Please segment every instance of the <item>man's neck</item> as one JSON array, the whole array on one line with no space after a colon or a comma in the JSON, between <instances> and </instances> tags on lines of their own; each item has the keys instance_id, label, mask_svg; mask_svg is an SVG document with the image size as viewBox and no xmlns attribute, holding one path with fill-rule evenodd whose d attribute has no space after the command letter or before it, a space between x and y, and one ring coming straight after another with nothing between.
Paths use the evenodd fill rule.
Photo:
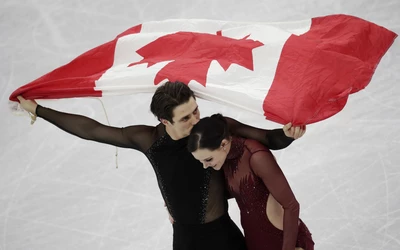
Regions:
<instances>
[{"instance_id":1,"label":"man's neck","mask_svg":"<svg viewBox=\"0 0 400 250\"><path fill-rule=\"evenodd\" d=\"M176 135L178 134L174 131L165 126L166 133L171 137L171 139L175 140L179 140L184 138L187 136L180 135Z\"/></svg>"}]
</instances>

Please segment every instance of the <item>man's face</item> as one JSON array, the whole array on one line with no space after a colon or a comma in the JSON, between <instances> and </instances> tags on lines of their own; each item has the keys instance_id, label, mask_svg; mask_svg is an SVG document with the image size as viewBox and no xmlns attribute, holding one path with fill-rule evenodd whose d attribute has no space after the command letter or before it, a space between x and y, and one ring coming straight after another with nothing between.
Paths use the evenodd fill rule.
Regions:
<instances>
[{"instance_id":1,"label":"man's face","mask_svg":"<svg viewBox=\"0 0 400 250\"><path fill-rule=\"evenodd\" d=\"M172 119L174 123L171 124L170 122L166 121L163 122L166 127L168 132L173 139L180 139L190 135L190 132L193 127L200 119L200 113L198 109L198 106L195 99L192 96L189 101L176 107L173 111L173 117Z\"/></svg>"}]
</instances>

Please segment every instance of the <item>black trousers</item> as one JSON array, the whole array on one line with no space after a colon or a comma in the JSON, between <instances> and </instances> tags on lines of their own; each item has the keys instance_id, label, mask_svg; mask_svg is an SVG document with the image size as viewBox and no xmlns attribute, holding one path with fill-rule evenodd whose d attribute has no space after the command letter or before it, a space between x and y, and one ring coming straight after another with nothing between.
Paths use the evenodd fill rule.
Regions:
<instances>
[{"instance_id":1,"label":"black trousers","mask_svg":"<svg viewBox=\"0 0 400 250\"><path fill-rule=\"evenodd\" d=\"M177 223L173 223L173 250L242 250L246 250L246 246L243 234L237 226L231 219L227 213L216 220L205 224L188 225L184 225Z\"/></svg>"}]
</instances>

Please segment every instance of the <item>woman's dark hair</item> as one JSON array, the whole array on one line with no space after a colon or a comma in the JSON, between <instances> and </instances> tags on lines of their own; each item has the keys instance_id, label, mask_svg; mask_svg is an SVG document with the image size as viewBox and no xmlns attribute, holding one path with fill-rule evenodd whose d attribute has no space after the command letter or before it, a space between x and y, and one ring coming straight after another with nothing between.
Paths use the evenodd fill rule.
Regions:
<instances>
[{"instance_id":1,"label":"woman's dark hair","mask_svg":"<svg viewBox=\"0 0 400 250\"><path fill-rule=\"evenodd\" d=\"M219 148L223 139L229 138L230 134L228 124L225 118L220 114L215 114L210 117L206 117L201 119L192 129L188 141L187 147L189 152L193 152L199 149L205 149L214 150Z\"/></svg>"},{"instance_id":2,"label":"woman's dark hair","mask_svg":"<svg viewBox=\"0 0 400 250\"><path fill-rule=\"evenodd\" d=\"M158 120L163 119L167 120L171 123L173 123L173 111L176 107L189 101L191 97L195 98L194 92L185 84L181 82L178 81L174 82L167 82L163 85L157 88L154 95L153 95L150 107L152 113L156 116Z\"/></svg>"}]
</instances>

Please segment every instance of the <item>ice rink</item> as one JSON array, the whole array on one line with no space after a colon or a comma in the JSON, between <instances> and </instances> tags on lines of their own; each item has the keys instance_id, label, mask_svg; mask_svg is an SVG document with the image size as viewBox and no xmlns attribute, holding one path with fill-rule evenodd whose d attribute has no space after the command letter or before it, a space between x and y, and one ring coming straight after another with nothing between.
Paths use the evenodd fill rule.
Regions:
<instances>
[{"instance_id":1,"label":"ice rink","mask_svg":"<svg viewBox=\"0 0 400 250\"><path fill-rule=\"evenodd\" d=\"M153 170L143 154L129 149L118 149L118 170L116 166L115 147L78 139L39 118L32 127L28 116L15 116L9 109L8 96L17 88L68 62L85 51L110 40L129 27L148 21L176 18L197 18L242 21L271 22L297 21L317 16L341 13L353 15L366 19L400 34L400 1L396 0L328 0L324 1L220 0L189 1L185 0L110 1L98 0L1 0L0 5L0 89L1 93L0 144L0 250L90 250L94 249L117 250L122 249L157 250L172 249L172 228L158 188ZM308 126L306 135L285 149L273 152L286 175L301 206L301 217L311 231L318 250L400 250L400 85L400 42L399 37L383 58L367 88L351 96L344 110L327 120ZM157 124L149 109L151 94L134 95L102 98L111 126L125 126L135 124ZM94 98L49 101L37 101L42 105L63 111L82 114L107 124L102 102ZM217 111L254 126L273 129L281 126L253 114L206 101L198 100L203 117ZM230 200L230 215L239 224L239 213L235 201Z\"/></svg>"}]
</instances>

